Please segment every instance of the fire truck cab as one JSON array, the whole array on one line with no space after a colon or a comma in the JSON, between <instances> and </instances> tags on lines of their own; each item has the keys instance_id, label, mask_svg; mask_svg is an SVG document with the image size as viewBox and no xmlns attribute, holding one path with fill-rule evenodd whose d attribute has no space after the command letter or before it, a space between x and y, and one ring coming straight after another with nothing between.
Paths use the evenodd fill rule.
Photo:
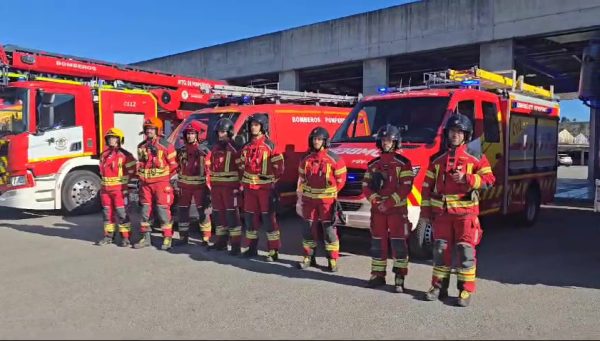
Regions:
<instances>
[{"instance_id":1,"label":"fire truck cab","mask_svg":"<svg viewBox=\"0 0 600 341\"><path fill-rule=\"evenodd\" d=\"M347 227L370 228L370 204L362 194L361 182L368 162L380 154L374 143L378 128L386 124L398 126L402 132L400 153L410 159L415 177L413 189L408 198L409 218L414 228L410 241L411 253L415 256L425 257L430 255L432 242L431 226L417 226L420 209L422 183L429 164L430 157L444 149L446 145L443 129L448 118L455 112L468 116L474 124L474 132L470 147L487 156L497 180L495 186L480 193L481 214L518 214L525 225L534 224L538 216L540 204L552 201L555 193L557 167L556 163L559 115L558 103L552 91L528 85L511 70L507 75L474 68L462 71L450 70L425 75L425 85L408 89L380 88L381 94L364 98L356 106L334 136L332 149L345 159L348 169L347 183L339 195ZM366 126L371 129L357 130L353 127Z\"/></svg>"}]
</instances>

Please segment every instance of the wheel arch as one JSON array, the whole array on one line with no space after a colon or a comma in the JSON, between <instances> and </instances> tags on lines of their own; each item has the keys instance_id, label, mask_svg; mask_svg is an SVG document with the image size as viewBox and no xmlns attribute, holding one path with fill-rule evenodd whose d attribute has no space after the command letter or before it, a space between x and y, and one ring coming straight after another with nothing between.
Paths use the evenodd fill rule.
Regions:
<instances>
[{"instance_id":1,"label":"wheel arch","mask_svg":"<svg viewBox=\"0 0 600 341\"><path fill-rule=\"evenodd\" d=\"M75 158L69 160L62 165L57 174L56 182L55 195L55 209L62 210L62 185L65 179L70 172L77 170L88 170L98 175L99 175L99 160L88 157L81 157Z\"/></svg>"}]
</instances>

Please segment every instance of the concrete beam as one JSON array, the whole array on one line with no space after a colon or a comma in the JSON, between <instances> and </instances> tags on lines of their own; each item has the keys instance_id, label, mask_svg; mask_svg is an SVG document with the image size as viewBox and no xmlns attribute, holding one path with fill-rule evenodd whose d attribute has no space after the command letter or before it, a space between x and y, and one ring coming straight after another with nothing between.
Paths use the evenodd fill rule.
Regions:
<instances>
[{"instance_id":1,"label":"concrete beam","mask_svg":"<svg viewBox=\"0 0 600 341\"><path fill-rule=\"evenodd\" d=\"M479 66L483 69L491 71L512 70L514 67L514 44L512 39L507 39L505 40L496 41L488 43L484 43L480 45L480 59Z\"/></svg>"},{"instance_id":2,"label":"concrete beam","mask_svg":"<svg viewBox=\"0 0 600 341\"><path fill-rule=\"evenodd\" d=\"M299 91L300 89L299 73L295 70L290 70L286 71L279 72L279 89L284 90Z\"/></svg>"},{"instance_id":3,"label":"concrete beam","mask_svg":"<svg viewBox=\"0 0 600 341\"><path fill-rule=\"evenodd\" d=\"M363 61L363 95L371 95L377 93L377 88L384 86L388 86L389 78L389 67L388 62L386 58L380 58L378 59L371 59Z\"/></svg>"},{"instance_id":4,"label":"concrete beam","mask_svg":"<svg viewBox=\"0 0 600 341\"><path fill-rule=\"evenodd\" d=\"M590 108L590 133L589 142L590 142L588 158L588 180L593 184L596 179L600 179L600 99L592 102L596 108Z\"/></svg>"}]
</instances>

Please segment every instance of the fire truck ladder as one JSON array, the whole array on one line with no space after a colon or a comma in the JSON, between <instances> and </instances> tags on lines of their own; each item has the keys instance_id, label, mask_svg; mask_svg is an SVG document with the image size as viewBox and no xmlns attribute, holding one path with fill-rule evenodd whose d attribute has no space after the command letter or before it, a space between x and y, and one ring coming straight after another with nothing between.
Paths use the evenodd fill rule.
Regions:
<instances>
[{"instance_id":1,"label":"fire truck ladder","mask_svg":"<svg viewBox=\"0 0 600 341\"><path fill-rule=\"evenodd\" d=\"M357 96L325 94L305 91L293 91L262 88L245 87L228 85L214 85L207 91L215 97L221 96L223 98L242 98L249 102L253 102L257 99L266 99L273 100L277 103L284 102L304 103L327 104L344 105L349 106L355 104L358 100Z\"/></svg>"},{"instance_id":2,"label":"fire truck ladder","mask_svg":"<svg viewBox=\"0 0 600 341\"><path fill-rule=\"evenodd\" d=\"M428 73L424 73L424 83L431 87L450 86L455 85L473 87L490 91L508 91L545 99L550 100L556 99L552 85L549 90L543 88L525 83L523 76L517 77L515 70L511 70L492 72L481 69L476 67L465 70L455 70L451 69L444 71Z\"/></svg>"}]
</instances>

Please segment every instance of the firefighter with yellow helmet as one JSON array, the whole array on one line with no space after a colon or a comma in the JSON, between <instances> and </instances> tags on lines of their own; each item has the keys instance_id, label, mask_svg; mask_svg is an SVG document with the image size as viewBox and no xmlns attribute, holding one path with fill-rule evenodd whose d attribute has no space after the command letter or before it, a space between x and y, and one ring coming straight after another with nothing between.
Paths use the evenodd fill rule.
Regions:
<instances>
[{"instance_id":1,"label":"firefighter with yellow helmet","mask_svg":"<svg viewBox=\"0 0 600 341\"><path fill-rule=\"evenodd\" d=\"M97 245L107 245L113 243L115 239L115 232L118 225L118 230L122 237L120 246L126 247L130 245L130 235L131 225L127 210L127 195L128 183L131 177L135 175L136 161L132 154L123 148L124 138L124 132L117 128L110 128L105 134L104 138L106 146L100 157L100 174L102 179L100 196L103 209L104 231L104 238L97 242Z\"/></svg>"}]
</instances>

